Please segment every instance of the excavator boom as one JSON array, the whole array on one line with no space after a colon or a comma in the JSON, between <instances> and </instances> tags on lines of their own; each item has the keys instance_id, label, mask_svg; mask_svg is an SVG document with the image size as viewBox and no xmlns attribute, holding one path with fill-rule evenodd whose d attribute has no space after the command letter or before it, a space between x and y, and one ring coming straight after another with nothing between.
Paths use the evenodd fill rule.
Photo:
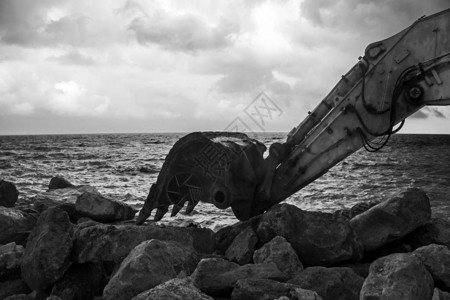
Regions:
<instances>
[{"instance_id":1,"label":"excavator boom","mask_svg":"<svg viewBox=\"0 0 450 300\"><path fill-rule=\"evenodd\" d=\"M244 220L261 213L290 196L322 175L339 162L362 147L374 153L386 144L390 136L400 129L405 119L426 105L450 105L450 9L428 17L422 17L409 27L392 37L369 45L357 64L344 76L332 90L304 120L288 134L286 142L271 144L268 157L264 159L265 146L243 134L233 133L192 133L179 140L170 151L156 182L151 188L144 206L137 219L138 224L143 223L155 208L155 221L160 220L168 210L169 205L173 205L172 215L176 215L187 202L187 213L200 201L212 203L222 209L230 206L238 219Z\"/></svg>"}]
</instances>

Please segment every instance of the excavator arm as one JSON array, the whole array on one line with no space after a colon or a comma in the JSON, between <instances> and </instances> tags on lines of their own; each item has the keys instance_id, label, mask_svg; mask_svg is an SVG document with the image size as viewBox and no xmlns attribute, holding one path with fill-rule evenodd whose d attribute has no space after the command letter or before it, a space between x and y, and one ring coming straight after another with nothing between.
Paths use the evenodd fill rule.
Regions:
<instances>
[{"instance_id":1,"label":"excavator arm","mask_svg":"<svg viewBox=\"0 0 450 300\"><path fill-rule=\"evenodd\" d=\"M390 136L400 129L405 119L426 105L450 105L450 9L428 17L423 17L401 32L387 39L369 45L358 62L304 120L288 134L286 142L271 144L268 157L263 159L264 145L241 134L225 133L194 133L182 138L174 146L167 157L156 183L152 186L144 206L137 219L138 225L146 220L153 209L157 210L154 220L159 221L173 204L172 216L177 214L186 202L189 213L199 201L214 203L220 209L231 207L237 218L243 220L262 213L272 206L284 200L325 173L332 167L362 147L369 151L377 151L386 144Z\"/></svg>"}]
</instances>

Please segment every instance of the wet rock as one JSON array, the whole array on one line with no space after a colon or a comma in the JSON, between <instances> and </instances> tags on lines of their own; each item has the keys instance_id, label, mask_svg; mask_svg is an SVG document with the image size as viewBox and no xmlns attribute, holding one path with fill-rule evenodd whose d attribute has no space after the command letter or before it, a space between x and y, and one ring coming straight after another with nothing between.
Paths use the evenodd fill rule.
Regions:
<instances>
[{"instance_id":1,"label":"wet rock","mask_svg":"<svg viewBox=\"0 0 450 300\"><path fill-rule=\"evenodd\" d=\"M300 272L292 279L288 281L288 283L297 285L304 289L312 290L316 292L325 300L355 300L359 299L360 291L364 281L364 279L355 273L349 268L338 267L328 268L318 266L316 267L310 267Z\"/></svg>"},{"instance_id":2,"label":"wet rock","mask_svg":"<svg viewBox=\"0 0 450 300\"><path fill-rule=\"evenodd\" d=\"M104 286L102 286L103 274L103 270L101 266L97 264L88 263L86 264L75 264L71 266L65 274L63 278L56 282L52 289L51 294L65 300L78 300L91 299L95 296L100 295Z\"/></svg>"},{"instance_id":3,"label":"wet rock","mask_svg":"<svg viewBox=\"0 0 450 300\"><path fill-rule=\"evenodd\" d=\"M281 281L286 280L285 276L273 263L265 264L249 264L242 266L226 260L218 258L210 258L206 259L202 259L198 265L195 271L191 276L194 280L194 284L204 292L211 296L229 297L236 283L239 279L254 278L270 279L281 280Z\"/></svg>"},{"instance_id":4,"label":"wet rock","mask_svg":"<svg viewBox=\"0 0 450 300\"><path fill-rule=\"evenodd\" d=\"M67 213L57 208L50 208L41 214L37 222L28 239L22 261L21 268L22 276L30 288L37 290L42 290L49 286L62 277L71 264L70 258L72 250L73 240L72 242L73 230Z\"/></svg>"},{"instance_id":5,"label":"wet rock","mask_svg":"<svg viewBox=\"0 0 450 300\"><path fill-rule=\"evenodd\" d=\"M446 246L440 245L433 244L424 246L417 249L412 253L419 258L432 276L435 282L436 287L438 285L448 290L450 289L450 250Z\"/></svg>"},{"instance_id":6,"label":"wet rock","mask_svg":"<svg viewBox=\"0 0 450 300\"><path fill-rule=\"evenodd\" d=\"M13 242L5 245L0 246L0 281L11 280L20 278L21 273L20 267L24 251L24 247L20 245L15 245L17 244Z\"/></svg>"},{"instance_id":7,"label":"wet rock","mask_svg":"<svg viewBox=\"0 0 450 300\"><path fill-rule=\"evenodd\" d=\"M229 248L227 250L225 254L228 260L237 262L238 264L243 265L248 263L251 261L255 246L257 242L257 238L256 234L252 228L249 227L236 236Z\"/></svg>"},{"instance_id":8,"label":"wet rock","mask_svg":"<svg viewBox=\"0 0 450 300\"><path fill-rule=\"evenodd\" d=\"M302 263L307 266L316 265L329 266L343 261L352 260L359 260L362 256L362 246L356 238L350 225L348 219L342 217L327 213L304 211L292 205L286 204L280 204L274 206L262 216L256 230L260 243L265 243L269 241L277 235L284 237L291 245L296 252Z\"/></svg>"},{"instance_id":9,"label":"wet rock","mask_svg":"<svg viewBox=\"0 0 450 300\"><path fill-rule=\"evenodd\" d=\"M298 286L292 284L282 283L273 280L265 279L242 279L237 281L232 293L231 298L234 300L272 300L278 297L284 296L289 297L297 296L297 299L317 300L322 298L314 291L302 289Z\"/></svg>"},{"instance_id":10,"label":"wet rock","mask_svg":"<svg viewBox=\"0 0 450 300\"><path fill-rule=\"evenodd\" d=\"M38 211L42 212L48 208L56 206L67 203L75 204L78 196L86 192L94 193L100 195L100 194L94 187L88 186L74 186L74 187L54 189L38 194L31 199L33 203L34 208Z\"/></svg>"},{"instance_id":11,"label":"wet rock","mask_svg":"<svg viewBox=\"0 0 450 300\"><path fill-rule=\"evenodd\" d=\"M85 192L78 196L76 202L76 210L83 216L88 217L96 221L103 222L109 222L118 221L129 220L133 219L136 213L133 207L125 203L103 197L103 196L95 193Z\"/></svg>"},{"instance_id":12,"label":"wet rock","mask_svg":"<svg viewBox=\"0 0 450 300\"><path fill-rule=\"evenodd\" d=\"M418 229L411 233L411 237L413 245L417 248L423 246L431 244L435 244L444 245L450 248L450 222L446 220L442 219L437 219L433 218L424 225L418 228Z\"/></svg>"},{"instance_id":13,"label":"wet rock","mask_svg":"<svg viewBox=\"0 0 450 300\"><path fill-rule=\"evenodd\" d=\"M132 300L152 300L156 299L173 300L181 300L185 299L194 300L213 300L213 298L205 294L201 291L194 285L189 277L179 278L172 279L161 284L155 287L132 298Z\"/></svg>"},{"instance_id":14,"label":"wet rock","mask_svg":"<svg viewBox=\"0 0 450 300\"><path fill-rule=\"evenodd\" d=\"M392 299L401 300L418 300L431 299L433 292L433 279L421 261L415 256L411 254L394 254L380 258L371 264L369 275L364 282L360 295L360 300Z\"/></svg>"},{"instance_id":15,"label":"wet rock","mask_svg":"<svg viewBox=\"0 0 450 300\"><path fill-rule=\"evenodd\" d=\"M26 294L30 292L30 290L26 283L21 279L15 279L17 280L12 280L1 282L0 283L0 299L3 299L10 296L18 294Z\"/></svg>"},{"instance_id":16,"label":"wet rock","mask_svg":"<svg viewBox=\"0 0 450 300\"><path fill-rule=\"evenodd\" d=\"M450 293L445 292L440 290L441 289L435 288L433 294L433 296L431 300L450 300Z\"/></svg>"},{"instance_id":17,"label":"wet rock","mask_svg":"<svg viewBox=\"0 0 450 300\"><path fill-rule=\"evenodd\" d=\"M3 180L0 180L0 206L9 207L14 207L15 204L18 198L19 193L14 183Z\"/></svg>"},{"instance_id":18,"label":"wet rock","mask_svg":"<svg viewBox=\"0 0 450 300\"><path fill-rule=\"evenodd\" d=\"M409 189L398 197L385 201L375 206L363 213L353 218L350 222L358 238L362 243L366 251L375 249L404 236L426 223L430 219L431 211L429 199L423 190L413 188Z\"/></svg>"},{"instance_id":19,"label":"wet rock","mask_svg":"<svg viewBox=\"0 0 450 300\"><path fill-rule=\"evenodd\" d=\"M74 237L74 246L73 257L78 263L107 261L108 262L120 263L129 253L135 247L144 241L152 239L176 241L185 245L192 245L197 252L202 253L211 253L214 245L213 236L209 229L197 228L160 227L156 225L139 226L131 225L113 225L97 224L93 222L87 222L77 226Z\"/></svg>"},{"instance_id":20,"label":"wet rock","mask_svg":"<svg viewBox=\"0 0 450 300\"><path fill-rule=\"evenodd\" d=\"M12 242L21 243L27 236L29 232L33 227L36 221L34 217L14 208L8 208L0 206L0 244L6 244Z\"/></svg>"},{"instance_id":21,"label":"wet rock","mask_svg":"<svg viewBox=\"0 0 450 300\"><path fill-rule=\"evenodd\" d=\"M246 231L248 227L255 231L260 220L260 216L256 216L246 221L236 223L232 225L223 228L216 232L215 237L217 249L222 253L225 253L232 243L238 234L239 235L242 231Z\"/></svg>"},{"instance_id":22,"label":"wet rock","mask_svg":"<svg viewBox=\"0 0 450 300\"><path fill-rule=\"evenodd\" d=\"M191 247L170 241L151 240L143 242L133 249L125 259L121 263L119 268L110 280L104 289L103 295L105 300L112 299L130 299L142 292L146 291L170 279L177 277L180 273L189 275L194 270L198 260L195 250Z\"/></svg>"},{"instance_id":23,"label":"wet rock","mask_svg":"<svg viewBox=\"0 0 450 300\"><path fill-rule=\"evenodd\" d=\"M61 176L56 176L51 179L51 180L48 187L49 190L58 189L60 189L73 187L75 186L63 177Z\"/></svg>"},{"instance_id":24,"label":"wet rock","mask_svg":"<svg viewBox=\"0 0 450 300\"><path fill-rule=\"evenodd\" d=\"M372 207L380 203L381 202L377 200L373 200L371 201L358 203L351 207L352 208L338 210L334 212L335 214L343 216L349 219L351 219L356 216L366 211Z\"/></svg>"},{"instance_id":25,"label":"wet rock","mask_svg":"<svg viewBox=\"0 0 450 300\"><path fill-rule=\"evenodd\" d=\"M295 274L299 271L303 270L303 266L296 253L289 242L286 241L286 239L280 236L277 236L269 242L264 245L259 249L254 252L253 259L254 263L268 263L272 262L276 264L279 270L285 273L287 277L291 278Z\"/></svg>"}]
</instances>

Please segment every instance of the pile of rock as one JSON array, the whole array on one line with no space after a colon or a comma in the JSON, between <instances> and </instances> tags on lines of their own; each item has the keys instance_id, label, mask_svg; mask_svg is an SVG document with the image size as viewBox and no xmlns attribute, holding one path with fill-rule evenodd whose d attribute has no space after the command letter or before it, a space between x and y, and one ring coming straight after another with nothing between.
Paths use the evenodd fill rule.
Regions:
<instances>
[{"instance_id":1,"label":"pile of rock","mask_svg":"<svg viewBox=\"0 0 450 300\"><path fill-rule=\"evenodd\" d=\"M143 226L137 226L126 221L133 219L135 211L122 203L109 199L86 187L68 186L58 192L59 198L54 194L56 190L47 191L48 197L41 195L35 199L36 208L25 211L0 206L0 243L5 245L0 246L0 299L131 299L138 300L161 299L321 299L325 300L356 299L436 300L450 298L450 224L443 220L432 219L429 199L422 190L409 189L398 197L361 209L362 204L350 218L341 213L308 212L287 204L276 205L262 215L224 228L215 233L207 228L158 226L153 223Z\"/></svg>"}]
</instances>

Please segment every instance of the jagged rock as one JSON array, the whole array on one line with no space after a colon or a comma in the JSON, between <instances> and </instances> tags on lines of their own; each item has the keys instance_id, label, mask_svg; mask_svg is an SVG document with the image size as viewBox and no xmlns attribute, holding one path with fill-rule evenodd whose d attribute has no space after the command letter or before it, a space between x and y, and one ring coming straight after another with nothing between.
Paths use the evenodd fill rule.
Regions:
<instances>
[{"instance_id":1,"label":"jagged rock","mask_svg":"<svg viewBox=\"0 0 450 300\"><path fill-rule=\"evenodd\" d=\"M5 245L0 246L0 281L11 280L20 278L21 272L20 267L22 259L24 252L24 247L20 245L15 245L17 244L13 242Z\"/></svg>"},{"instance_id":2,"label":"jagged rock","mask_svg":"<svg viewBox=\"0 0 450 300\"><path fill-rule=\"evenodd\" d=\"M434 291L433 296L431 300L450 300L450 293L445 292L440 290L441 289L435 288Z\"/></svg>"},{"instance_id":3,"label":"jagged rock","mask_svg":"<svg viewBox=\"0 0 450 300\"><path fill-rule=\"evenodd\" d=\"M178 278L172 279L161 284L155 287L132 298L132 300L154 300L158 299L171 300L181 300L185 299L194 300L213 300L213 298L205 294L196 287L189 276L184 278Z\"/></svg>"},{"instance_id":4,"label":"jagged rock","mask_svg":"<svg viewBox=\"0 0 450 300\"><path fill-rule=\"evenodd\" d=\"M56 282L51 291L51 295L57 296L65 300L78 300L91 299L95 296L101 294L103 288L102 284L103 274L103 269L99 264L87 263L85 264L73 264L64 275L63 278Z\"/></svg>"},{"instance_id":5,"label":"jagged rock","mask_svg":"<svg viewBox=\"0 0 450 300\"><path fill-rule=\"evenodd\" d=\"M77 225L74 236L74 247L73 254L74 260L79 263L92 262L109 262L120 263L130 252L135 247L144 241L152 239L176 241L185 245L192 245L197 252L202 253L211 253L214 248L213 232L210 229L189 227L184 228L172 227L160 227L156 225L150 224L146 226L124 225L113 225L97 224L93 222L88 222Z\"/></svg>"},{"instance_id":6,"label":"jagged rock","mask_svg":"<svg viewBox=\"0 0 450 300\"><path fill-rule=\"evenodd\" d=\"M433 244L424 246L417 249L412 253L419 258L425 266L432 276L436 284L442 285L446 290L450 289L450 250L446 246L440 245Z\"/></svg>"},{"instance_id":7,"label":"jagged rock","mask_svg":"<svg viewBox=\"0 0 450 300\"><path fill-rule=\"evenodd\" d=\"M226 258L231 261L234 261L242 265L249 263L251 261L255 246L257 242L257 237L255 231L251 227L247 227L246 229L236 236L232 243L225 253Z\"/></svg>"},{"instance_id":8,"label":"jagged rock","mask_svg":"<svg viewBox=\"0 0 450 300\"><path fill-rule=\"evenodd\" d=\"M6 244L12 242L21 243L27 236L29 232L33 227L36 221L36 220L33 216L26 214L19 210L12 208L8 208L0 206L0 244Z\"/></svg>"},{"instance_id":9,"label":"jagged rock","mask_svg":"<svg viewBox=\"0 0 450 300\"><path fill-rule=\"evenodd\" d=\"M3 180L0 180L0 206L9 207L14 207L15 204L18 198L19 193L14 183Z\"/></svg>"},{"instance_id":10,"label":"jagged rock","mask_svg":"<svg viewBox=\"0 0 450 300\"><path fill-rule=\"evenodd\" d=\"M358 238L362 243L366 251L375 249L404 236L426 223L430 219L431 211L429 199L423 190L412 188L403 193L398 197L385 201L375 206L363 213L353 218L350 222Z\"/></svg>"},{"instance_id":11,"label":"jagged rock","mask_svg":"<svg viewBox=\"0 0 450 300\"><path fill-rule=\"evenodd\" d=\"M302 289L298 286L286 283L282 283L268 279L242 279L238 280L232 292L231 297L234 300L272 300L278 297L284 296L289 297L297 296L297 299L314 300L322 299L316 292L309 290Z\"/></svg>"},{"instance_id":12,"label":"jagged rock","mask_svg":"<svg viewBox=\"0 0 450 300\"><path fill-rule=\"evenodd\" d=\"M427 223L411 233L412 237L411 237L413 244L416 248L427 245L432 244L437 244L444 245L450 248L450 222L446 220L442 219L437 219L433 218L427 222Z\"/></svg>"},{"instance_id":13,"label":"jagged rock","mask_svg":"<svg viewBox=\"0 0 450 300\"><path fill-rule=\"evenodd\" d=\"M133 219L136 213L133 207L125 203L103 197L103 196L95 193L85 192L78 196L76 202L76 210L83 216L88 217L96 221L103 222L109 222L118 221L129 220Z\"/></svg>"},{"instance_id":14,"label":"jagged rock","mask_svg":"<svg viewBox=\"0 0 450 300\"><path fill-rule=\"evenodd\" d=\"M12 280L1 282L0 283L0 299L3 299L10 296L18 294L26 294L30 292L30 290L26 283L21 279L15 279L17 280Z\"/></svg>"},{"instance_id":15,"label":"jagged rock","mask_svg":"<svg viewBox=\"0 0 450 300\"><path fill-rule=\"evenodd\" d=\"M297 255L295 251L287 240L281 236L277 236L269 242L265 244L259 249L254 252L253 259L254 263L268 263L272 262L276 264L279 270L285 273L287 277L291 278L295 274L299 271L303 270L303 266Z\"/></svg>"},{"instance_id":16,"label":"jagged rock","mask_svg":"<svg viewBox=\"0 0 450 300\"><path fill-rule=\"evenodd\" d=\"M232 243L238 234L239 235L242 231L245 231L248 227L255 231L260 220L260 216L256 216L246 221L238 222L229 226L223 228L216 232L215 237L216 244L217 248L221 253L225 253Z\"/></svg>"},{"instance_id":17,"label":"jagged rock","mask_svg":"<svg viewBox=\"0 0 450 300\"><path fill-rule=\"evenodd\" d=\"M316 292L325 300L355 300L359 299L359 294L364 281L364 279L358 275L349 268L339 267L327 268L318 266L316 267L310 267L300 272L292 279L288 281L288 283L297 285L304 289L312 290Z\"/></svg>"},{"instance_id":18,"label":"jagged rock","mask_svg":"<svg viewBox=\"0 0 450 300\"><path fill-rule=\"evenodd\" d=\"M73 187L75 186L63 177L61 176L56 176L51 179L51 180L48 187L49 190L56 189L60 189Z\"/></svg>"},{"instance_id":19,"label":"jagged rock","mask_svg":"<svg viewBox=\"0 0 450 300\"><path fill-rule=\"evenodd\" d=\"M22 261L21 267L22 277L31 289L37 290L44 289L52 284L62 277L71 264L70 258L72 250L73 240L72 242L73 230L67 213L57 208L50 208L41 214L37 222L28 239Z\"/></svg>"},{"instance_id":20,"label":"jagged rock","mask_svg":"<svg viewBox=\"0 0 450 300\"><path fill-rule=\"evenodd\" d=\"M112 299L130 299L142 292L146 291L170 279L177 277L180 273L190 275L194 269L198 261L196 252L192 247L169 241L162 241L153 239L153 240L143 242L133 249L129 254L122 262L116 273L112 277L104 289L103 295L105 300Z\"/></svg>"},{"instance_id":21,"label":"jagged rock","mask_svg":"<svg viewBox=\"0 0 450 300\"><path fill-rule=\"evenodd\" d=\"M252 278L257 278L281 280L286 280L285 274L284 274L278 269L274 263L264 264L249 264L242 266L226 260L218 258L209 258L201 260L193 274L190 276L194 279L194 284L204 292L211 296L216 296L229 297L235 284L239 279Z\"/></svg>"},{"instance_id":22,"label":"jagged rock","mask_svg":"<svg viewBox=\"0 0 450 300\"><path fill-rule=\"evenodd\" d=\"M304 211L292 205L286 204L280 204L274 206L264 214L262 215L256 230L260 243L265 243L269 241L277 235L284 237L293 247L302 263L307 266L316 265L329 266L341 262L349 260L359 260L362 256L362 246L356 238L350 225L348 219L328 213Z\"/></svg>"},{"instance_id":23,"label":"jagged rock","mask_svg":"<svg viewBox=\"0 0 450 300\"><path fill-rule=\"evenodd\" d=\"M418 300L431 299L433 292L433 279L421 261L417 257L412 254L394 254L380 258L371 264L369 275L364 282L360 295L360 300L392 299L401 300Z\"/></svg>"},{"instance_id":24,"label":"jagged rock","mask_svg":"<svg viewBox=\"0 0 450 300\"><path fill-rule=\"evenodd\" d=\"M38 194L32 198L33 206L36 210L41 212L47 209L47 208L56 206L67 203L75 204L78 196L86 192L94 193L99 195L100 194L94 187L88 186L75 186L66 188L54 189Z\"/></svg>"}]
</instances>

